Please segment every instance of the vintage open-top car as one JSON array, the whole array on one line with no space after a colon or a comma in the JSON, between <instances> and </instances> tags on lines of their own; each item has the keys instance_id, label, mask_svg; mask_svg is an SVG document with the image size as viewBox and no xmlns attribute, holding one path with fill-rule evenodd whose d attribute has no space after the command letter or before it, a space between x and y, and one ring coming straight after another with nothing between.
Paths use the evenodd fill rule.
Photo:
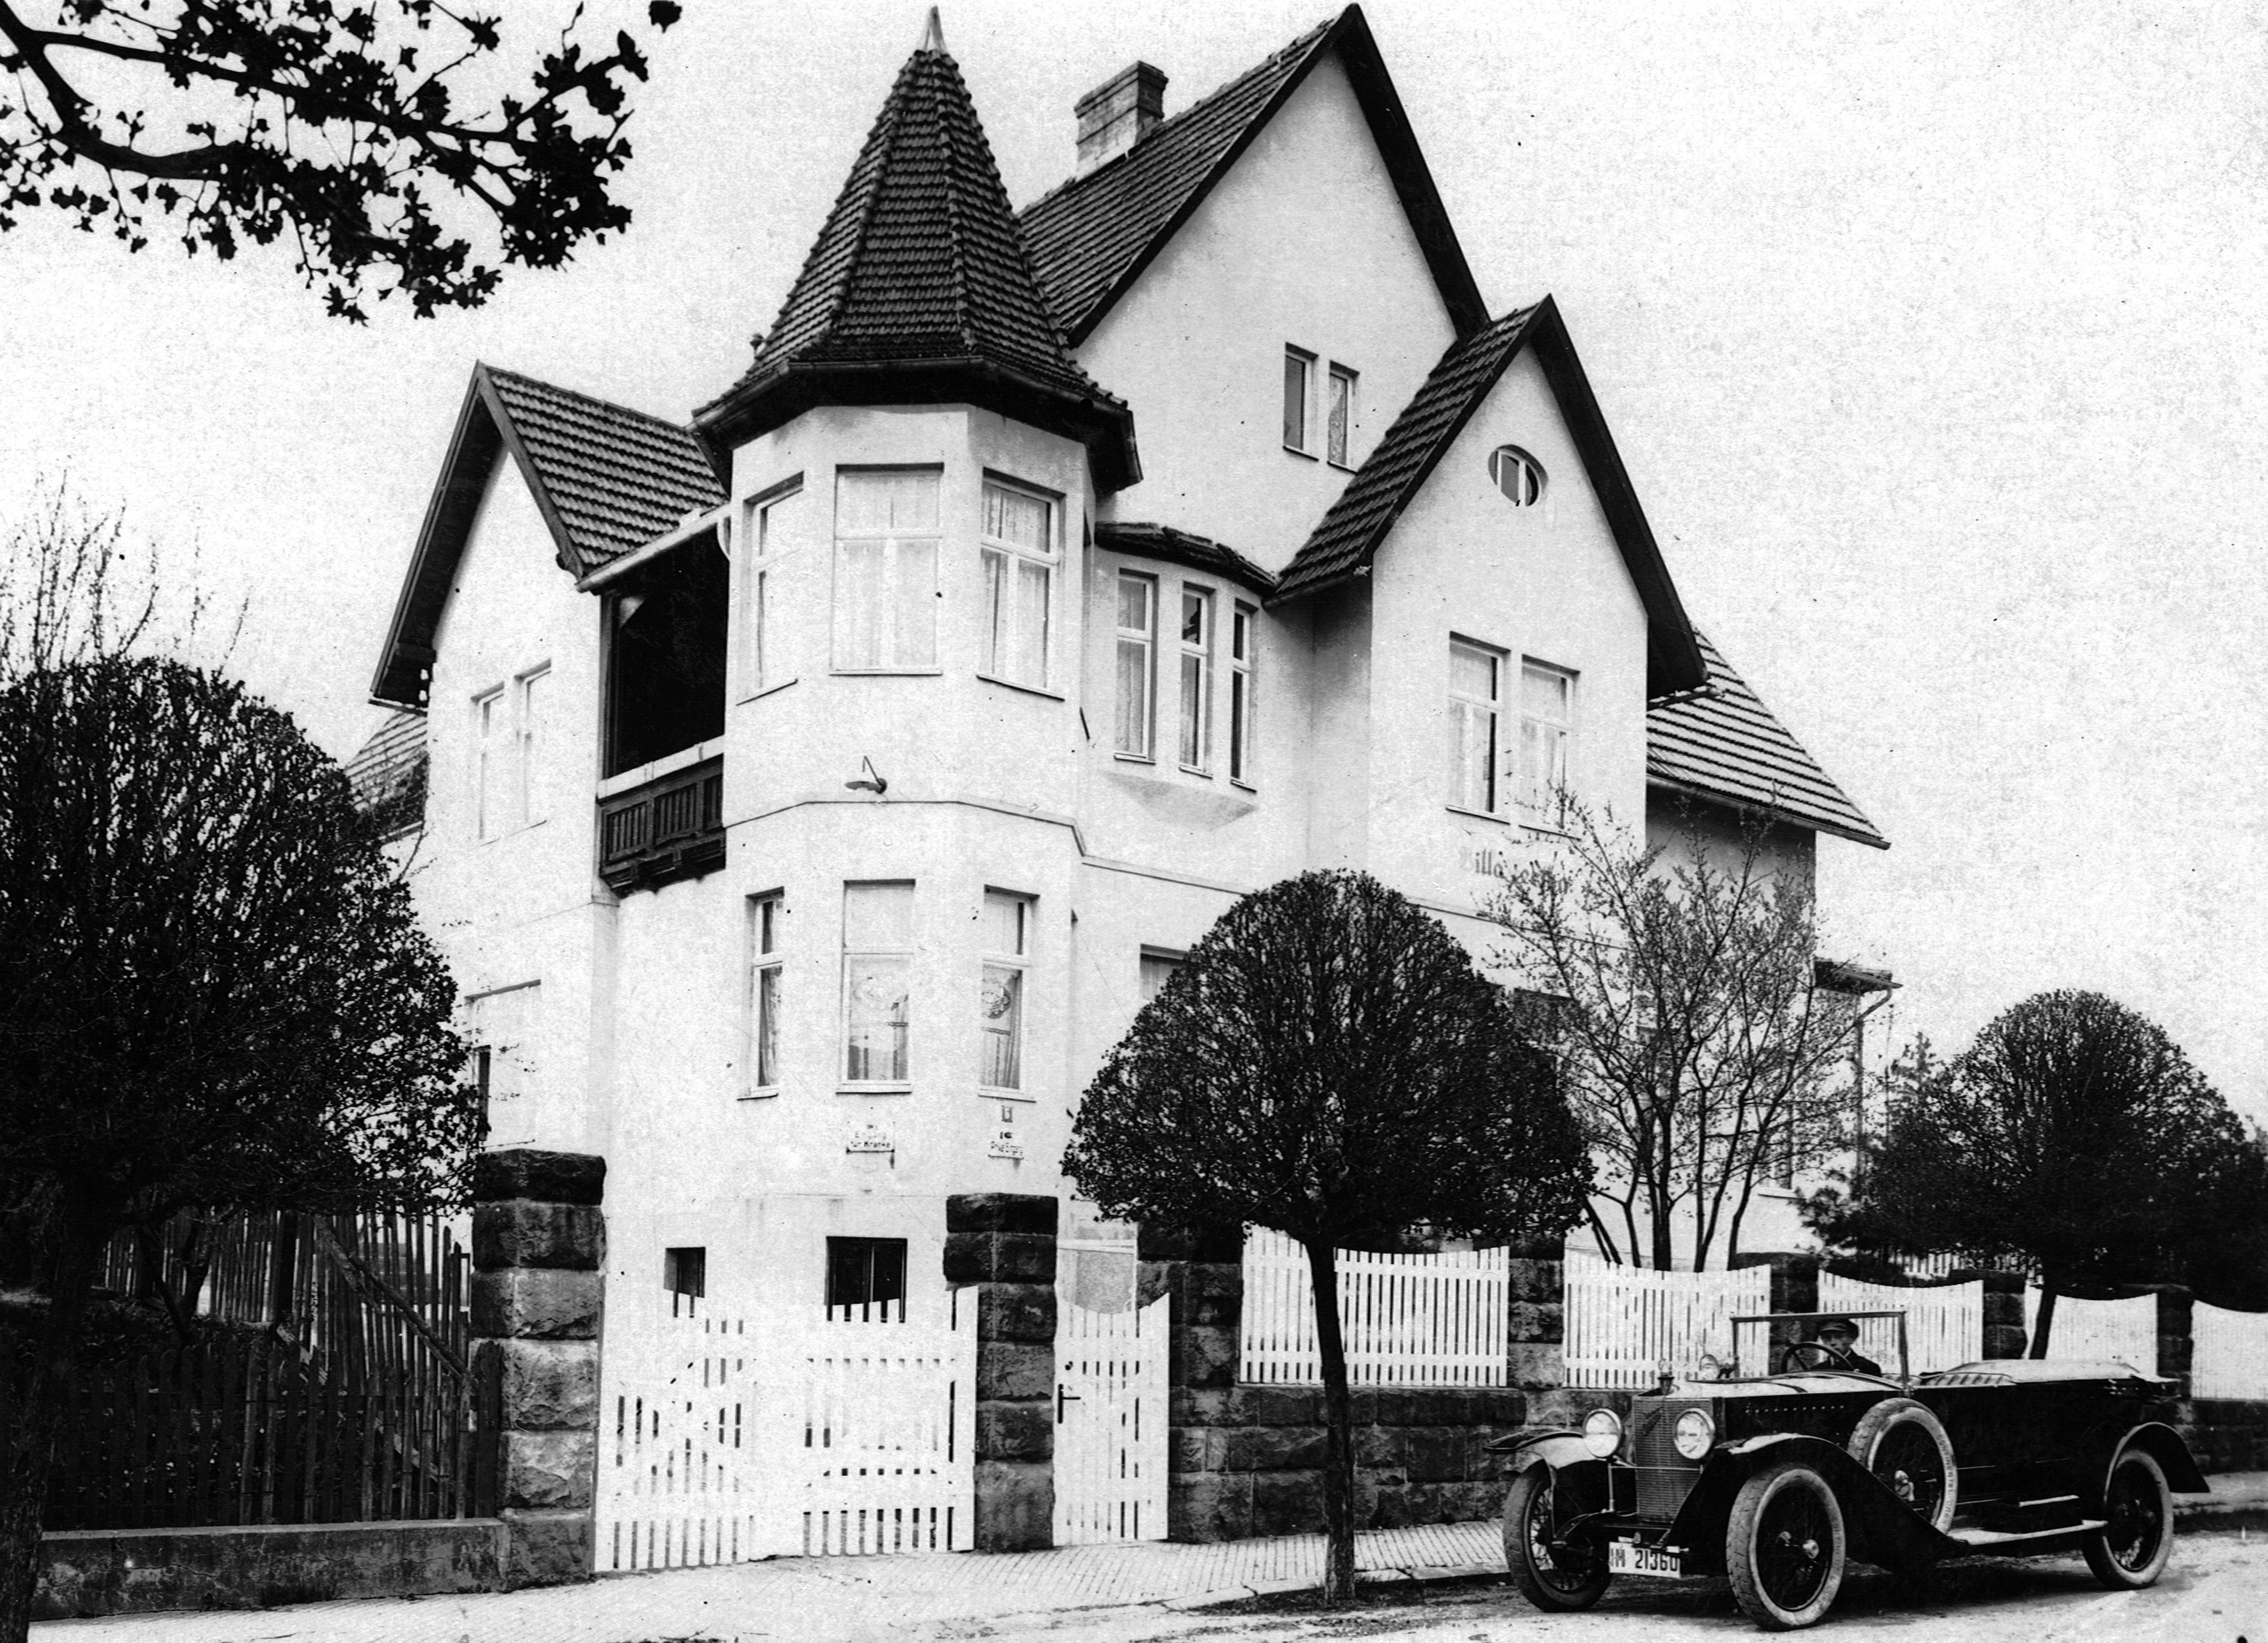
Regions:
<instances>
[{"instance_id":1,"label":"vintage open-top car","mask_svg":"<svg viewBox=\"0 0 2268 1643\"><path fill-rule=\"evenodd\" d=\"M1528 1599L1546 1610L1581 1610L1596 1602L1616 1573L1669 1580L1728 1575L1740 1609L1764 1630L1800 1628L1822 1618L1836 1598L1848 1558L1911 1573L1951 1558L2081 1551L2097 1580L2114 1589L2147 1587L2165 1567L2175 1534L2170 1494L2209 1490L2183 1439L2164 1419L2170 1383L2118 1361L1982 1360L1914 1378L1909 1372L1903 1313L1771 1314L1735 1319L1734 1359L1634 1397L1627 1423L1609 1409L1592 1411L1580 1429L1528 1427L1496 1442L1515 1469L1503 1523L1507 1562ZM1794 1333L1834 1320L1866 1320L1896 1374L1846 1367L1853 1357ZM1770 1356L1757 1374L1741 1374L1743 1342Z\"/></svg>"}]
</instances>

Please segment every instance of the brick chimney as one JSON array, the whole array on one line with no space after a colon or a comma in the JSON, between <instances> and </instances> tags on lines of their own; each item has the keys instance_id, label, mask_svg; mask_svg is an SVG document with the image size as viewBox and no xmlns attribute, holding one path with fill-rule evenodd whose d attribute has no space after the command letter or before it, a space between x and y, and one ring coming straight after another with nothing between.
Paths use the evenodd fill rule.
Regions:
<instances>
[{"instance_id":1,"label":"brick chimney","mask_svg":"<svg viewBox=\"0 0 2268 1643\"><path fill-rule=\"evenodd\" d=\"M1078 174L1083 176L1131 147L1160 122L1167 76L1154 66L1138 61L1081 98L1074 107L1078 123Z\"/></svg>"}]
</instances>

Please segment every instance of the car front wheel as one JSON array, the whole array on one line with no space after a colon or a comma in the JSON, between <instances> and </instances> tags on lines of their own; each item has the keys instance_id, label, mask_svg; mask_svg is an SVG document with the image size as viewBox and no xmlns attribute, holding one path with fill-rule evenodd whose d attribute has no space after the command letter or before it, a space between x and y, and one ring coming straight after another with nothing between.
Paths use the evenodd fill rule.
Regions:
<instances>
[{"instance_id":1,"label":"car front wheel","mask_svg":"<svg viewBox=\"0 0 2268 1643\"><path fill-rule=\"evenodd\" d=\"M1503 1532L1506 1562L1527 1598L1538 1608L1554 1613L1586 1610L1598 1602L1609 1582L1604 1550L1597 1546L1572 1546L1557 1540L1554 1476L1551 1467L1538 1462L1521 1471L1512 1483L1505 1510Z\"/></svg>"},{"instance_id":2,"label":"car front wheel","mask_svg":"<svg viewBox=\"0 0 2268 1643\"><path fill-rule=\"evenodd\" d=\"M2102 1586L2116 1590L2134 1589L2152 1585L2163 1571L2172 1549L2174 1528L2169 1484L2158 1460L2142 1449L2130 1448L2121 1451L2113 1462L2105 1490L2103 1529L2088 1535L2081 1546L2091 1573Z\"/></svg>"},{"instance_id":3,"label":"car front wheel","mask_svg":"<svg viewBox=\"0 0 2268 1643\"><path fill-rule=\"evenodd\" d=\"M1840 1588L1846 1559L1842 1512L1830 1487L1818 1472L1800 1462L1789 1461L1768 1467L1746 1480L1734 1499L1727 1531L1727 1564L1735 1597L1742 1610L1760 1628L1775 1632L1812 1625L1828 1612Z\"/></svg>"}]
</instances>

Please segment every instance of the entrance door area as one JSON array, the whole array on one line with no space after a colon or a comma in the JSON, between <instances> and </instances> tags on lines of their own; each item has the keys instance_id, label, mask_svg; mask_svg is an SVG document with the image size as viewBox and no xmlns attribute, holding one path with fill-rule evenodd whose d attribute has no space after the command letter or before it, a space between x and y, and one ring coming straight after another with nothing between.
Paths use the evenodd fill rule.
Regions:
<instances>
[{"instance_id":1,"label":"entrance door area","mask_svg":"<svg viewBox=\"0 0 2268 1643\"><path fill-rule=\"evenodd\" d=\"M1167 1538L1167 1353L1171 1299L1162 1295L1144 1308L1094 1312L1065 1300L1058 1308L1054 1539L1057 1546Z\"/></svg>"}]
</instances>

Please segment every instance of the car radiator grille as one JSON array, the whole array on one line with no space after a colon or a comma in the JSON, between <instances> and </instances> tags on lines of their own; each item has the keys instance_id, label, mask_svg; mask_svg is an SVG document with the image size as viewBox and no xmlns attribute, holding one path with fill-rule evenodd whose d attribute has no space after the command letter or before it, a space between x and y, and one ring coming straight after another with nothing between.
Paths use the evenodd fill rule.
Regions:
<instances>
[{"instance_id":1,"label":"car radiator grille","mask_svg":"<svg viewBox=\"0 0 2268 1643\"><path fill-rule=\"evenodd\" d=\"M1689 1404L1633 1411L1631 1432L1631 1460L1637 1471L1637 1508L1640 1516L1653 1521L1674 1518L1697 1479L1700 1468L1678 1455L1672 1444L1675 1419Z\"/></svg>"}]
</instances>

